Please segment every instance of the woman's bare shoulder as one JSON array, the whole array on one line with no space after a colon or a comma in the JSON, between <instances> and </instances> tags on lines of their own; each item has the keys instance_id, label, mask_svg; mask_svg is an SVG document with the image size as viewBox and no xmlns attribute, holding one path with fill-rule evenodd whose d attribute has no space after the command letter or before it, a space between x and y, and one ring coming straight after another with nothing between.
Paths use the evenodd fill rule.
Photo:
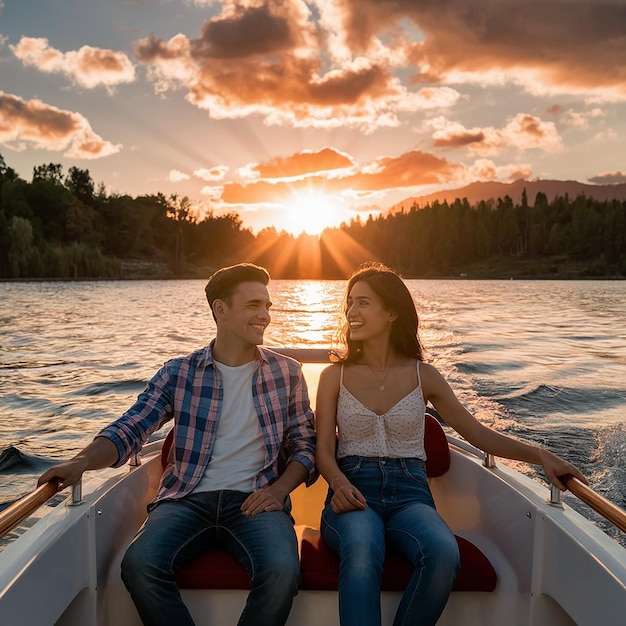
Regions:
<instances>
[{"instance_id":1,"label":"woman's bare shoulder","mask_svg":"<svg viewBox=\"0 0 626 626\"><path fill-rule=\"evenodd\" d=\"M419 365L420 374L430 376L442 376L439 372L436 367L429 363L420 360Z\"/></svg>"},{"instance_id":2,"label":"woman's bare shoulder","mask_svg":"<svg viewBox=\"0 0 626 626\"><path fill-rule=\"evenodd\" d=\"M341 371L342 364L338 363L333 363L325 368L320 375L320 384L338 384L340 379Z\"/></svg>"},{"instance_id":3,"label":"woman's bare shoulder","mask_svg":"<svg viewBox=\"0 0 626 626\"><path fill-rule=\"evenodd\" d=\"M439 387L444 381L443 377L437 368L432 364L420 361L419 368L420 377L424 388L427 389L433 390Z\"/></svg>"}]
</instances>

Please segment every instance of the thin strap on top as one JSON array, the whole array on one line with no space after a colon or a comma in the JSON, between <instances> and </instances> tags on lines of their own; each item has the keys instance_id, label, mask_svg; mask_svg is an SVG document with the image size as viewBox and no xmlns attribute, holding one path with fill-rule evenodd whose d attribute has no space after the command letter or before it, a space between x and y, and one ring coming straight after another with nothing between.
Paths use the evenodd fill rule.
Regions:
<instances>
[{"instance_id":1,"label":"thin strap on top","mask_svg":"<svg viewBox=\"0 0 626 626\"><path fill-rule=\"evenodd\" d=\"M416 361L416 366L418 385L418 389L421 389L422 385L421 386L420 367L420 361L418 358ZM340 385L344 385L343 384L344 364L342 363L341 362L340 369Z\"/></svg>"}]
</instances>

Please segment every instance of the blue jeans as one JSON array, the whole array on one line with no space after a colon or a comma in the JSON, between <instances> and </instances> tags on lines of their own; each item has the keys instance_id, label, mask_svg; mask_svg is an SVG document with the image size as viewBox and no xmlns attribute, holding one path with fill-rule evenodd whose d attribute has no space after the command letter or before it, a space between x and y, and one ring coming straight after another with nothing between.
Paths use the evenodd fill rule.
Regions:
<instances>
[{"instance_id":1,"label":"blue jeans","mask_svg":"<svg viewBox=\"0 0 626 626\"><path fill-rule=\"evenodd\" d=\"M215 546L224 548L245 567L250 578L251 590L238 625L283 625L286 621L299 583L300 573L297 543L288 504L283 511L266 512L250 517L244 516L239 509L249 494L235 491L215 491L193 494L176 501L162 501L150 513L130 545L122 561L122 578L133 599L144 626L182 626L193 625L193 620L182 599L174 578L175 573L199 554Z\"/></svg>"},{"instance_id":2,"label":"blue jeans","mask_svg":"<svg viewBox=\"0 0 626 626\"><path fill-rule=\"evenodd\" d=\"M368 505L366 509L335 514L329 505L333 492L329 490L322 516L321 533L325 543L340 556L339 595L339 612L341 626L378 626L381 622L380 586L386 547L402 555L415 566L415 570L403 595L394 620L394 626L423 626L435 624L444 609L453 585L459 565L458 545L453 534L436 510L429 488L423 460L414 459L372 458L351 456L339 460L339 467L364 496Z\"/></svg>"}]
</instances>

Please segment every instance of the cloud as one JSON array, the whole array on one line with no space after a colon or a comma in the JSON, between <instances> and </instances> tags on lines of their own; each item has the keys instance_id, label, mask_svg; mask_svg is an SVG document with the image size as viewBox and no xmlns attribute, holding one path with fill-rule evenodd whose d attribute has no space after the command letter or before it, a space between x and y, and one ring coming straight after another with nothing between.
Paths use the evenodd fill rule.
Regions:
<instances>
[{"instance_id":1,"label":"cloud","mask_svg":"<svg viewBox=\"0 0 626 626\"><path fill-rule=\"evenodd\" d=\"M105 141L92 130L87 120L80 114L59 109L36 99L26 101L16 96L0 92L0 143L10 146L15 142L29 142L37 148L55 151L65 151L65 156L81 159L95 159L119 152L122 146Z\"/></svg>"},{"instance_id":2,"label":"cloud","mask_svg":"<svg viewBox=\"0 0 626 626\"><path fill-rule=\"evenodd\" d=\"M419 151L409 151L397 157L381 157L362 167L361 172L347 177L342 181L350 181L349 187L367 190L382 190L390 188L399 188L433 184L439 184L452 181L464 171L464 167L431 154Z\"/></svg>"},{"instance_id":3,"label":"cloud","mask_svg":"<svg viewBox=\"0 0 626 626\"><path fill-rule=\"evenodd\" d=\"M454 122L442 117L434 118L425 123L425 127L434 129L433 136L433 147L450 149L465 148L471 153L482 155L497 155L510 148L520 150L541 149L547 152L556 152L562 148L562 141L554 122L544 121L534 115L523 113L519 113L507 121L506 125L500 130L493 127L479 127L467 128L459 122Z\"/></svg>"},{"instance_id":4,"label":"cloud","mask_svg":"<svg viewBox=\"0 0 626 626\"><path fill-rule=\"evenodd\" d=\"M153 35L140 40L134 45L135 53L141 63L148 66L148 78L155 83L155 88L158 93L192 84L197 80L198 69L190 55L190 43L187 37L181 34L175 35L167 43Z\"/></svg>"},{"instance_id":5,"label":"cloud","mask_svg":"<svg viewBox=\"0 0 626 626\"><path fill-rule=\"evenodd\" d=\"M478 159L470 168L470 174L473 179L481 181L492 181L498 179L497 169L493 161L486 159Z\"/></svg>"},{"instance_id":6,"label":"cloud","mask_svg":"<svg viewBox=\"0 0 626 626\"><path fill-rule=\"evenodd\" d=\"M382 34L394 33L395 47L402 49L408 61L415 69L417 80L426 81L469 82L481 84L507 82L521 84L533 92L605 94L606 99L626 99L626 81L623 69L626 65L626 4L622 2L599 2L595 0L506 0L449 0L437 2L424 0L336 0L345 45L364 54L379 47ZM411 29L402 27L409 22Z\"/></svg>"},{"instance_id":7,"label":"cloud","mask_svg":"<svg viewBox=\"0 0 626 626\"><path fill-rule=\"evenodd\" d=\"M509 164L501 166L497 166L494 162L488 159L479 159L467 169L471 179L475 181L500 181L504 180L513 181L521 179L528 180L532 175L532 166L528 164Z\"/></svg>"},{"instance_id":8,"label":"cloud","mask_svg":"<svg viewBox=\"0 0 626 626\"><path fill-rule=\"evenodd\" d=\"M271 2L254 6L225 2L224 12L219 16L205 22L201 29L201 37L194 42L193 50L195 58L217 59L221 60L246 58L259 55L276 54L290 50L306 42L307 12L303 3L281 3ZM304 31L296 26L304 26Z\"/></svg>"},{"instance_id":9,"label":"cloud","mask_svg":"<svg viewBox=\"0 0 626 626\"><path fill-rule=\"evenodd\" d=\"M171 182L179 182L189 180L191 177L187 174L173 168L168 175L167 180Z\"/></svg>"},{"instance_id":10,"label":"cloud","mask_svg":"<svg viewBox=\"0 0 626 626\"><path fill-rule=\"evenodd\" d=\"M224 179L229 170L229 166L221 165L211 168L212 169L202 168L196 169L193 173L195 177L199 178L206 181L220 181Z\"/></svg>"},{"instance_id":11,"label":"cloud","mask_svg":"<svg viewBox=\"0 0 626 626\"><path fill-rule=\"evenodd\" d=\"M178 34L168 40L152 35L135 43L135 53L158 92L184 88L187 100L216 119L236 119L259 115L266 124L298 127L325 128L353 127L369 133L378 128L400 126L409 115L420 112L436 114L457 104L461 96L455 85L517 83L533 94L560 93L591 95L598 100L626 99L626 82L622 68L626 66L626 5L579 0L573 3L560 0L445 0L342 0L240 1L229 0L212 4L222 11L204 22L196 39ZM449 147L483 146L481 154L493 154L503 137L469 132L436 139L441 143L451 142ZM558 149L561 142L543 121L544 142L549 150ZM532 128L517 129L512 126L507 132L521 144L532 137ZM569 125L586 123L584 114L571 115ZM518 124L533 123L519 118Z\"/></svg>"},{"instance_id":12,"label":"cloud","mask_svg":"<svg viewBox=\"0 0 626 626\"><path fill-rule=\"evenodd\" d=\"M214 119L239 118L255 114L262 116L267 124L327 128L343 126L358 127L370 131L376 128L397 126L404 114L453 106L461 96L456 90L445 86L407 88L395 73L390 51L381 50L379 54L337 58L331 48L325 45L329 34L304 1L280 2L276 0L264 3L222 2L222 13L208 20L202 25L199 37L191 40L180 33L167 41L153 35L135 42L135 53L139 61L148 67L148 76L158 91L186 87L188 102L208 112ZM315 8L323 13L330 5L318 1Z\"/></svg>"},{"instance_id":13,"label":"cloud","mask_svg":"<svg viewBox=\"0 0 626 626\"><path fill-rule=\"evenodd\" d=\"M325 148L316 152L307 150L285 157L278 157L265 164L254 163L244 167L242 171L248 178L288 178L301 176L319 172L338 170L354 167L354 160L348 155L331 148Z\"/></svg>"},{"instance_id":14,"label":"cloud","mask_svg":"<svg viewBox=\"0 0 626 626\"><path fill-rule=\"evenodd\" d=\"M88 46L83 46L77 51L62 52L49 46L48 39L42 38L22 37L17 45L9 46L15 55L27 66L35 67L42 72L63 74L82 87L90 89L100 86L104 86L110 89L119 84L133 82L135 78L135 67L125 53Z\"/></svg>"},{"instance_id":15,"label":"cloud","mask_svg":"<svg viewBox=\"0 0 626 626\"><path fill-rule=\"evenodd\" d=\"M549 152L557 151L562 148L561 138L553 122L544 122L539 118L530 114L519 113L512 118L507 124L503 130L503 134L512 145L519 149L524 150L535 148L542 149Z\"/></svg>"},{"instance_id":16,"label":"cloud","mask_svg":"<svg viewBox=\"0 0 626 626\"><path fill-rule=\"evenodd\" d=\"M609 172L602 173L588 179L590 182L600 184L620 184L626 183L626 172L616 171L611 171Z\"/></svg>"},{"instance_id":17,"label":"cloud","mask_svg":"<svg viewBox=\"0 0 626 626\"><path fill-rule=\"evenodd\" d=\"M533 168L531 164L511 164L498 168L500 175L500 179L503 180L515 181L520 179L529 180L533 173Z\"/></svg>"},{"instance_id":18,"label":"cloud","mask_svg":"<svg viewBox=\"0 0 626 626\"><path fill-rule=\"evenodd\" d=\"M353 166L341 172L327 173L316 173L290 180L268 178L248 182L228 181L223 186L221 201L230 204L249 204L281 202L299 192L309 190L334 195L350 193L356 197L366 198L388 190L416 187L425 185L447 183L463 179L465 175L465 167L434 155L418 151L411 151L396 157L383 157L359 166L349 154L344 157ZM293 155L284 160L289 163L298 163L298 155ZM274 175L276 161L272 161L266 171Z\"/></svg>"}]
</instances>

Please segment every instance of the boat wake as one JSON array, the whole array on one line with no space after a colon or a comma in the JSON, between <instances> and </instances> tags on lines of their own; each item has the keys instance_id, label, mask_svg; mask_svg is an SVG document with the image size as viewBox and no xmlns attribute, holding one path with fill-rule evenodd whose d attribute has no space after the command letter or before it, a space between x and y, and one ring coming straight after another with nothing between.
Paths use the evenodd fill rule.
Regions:
<instances>
[{"instance_id":1,"label":"boat wake","mask_svg":"<svg viewBox=\"0 0 626 626\"><path fill-rule=\"evenodd\" d=\"M561 413L574 414L578 415L587 411L594 412L599 411L599 406L603 410L619 407L625 403L623 392L615 389L605 388L572 388L541 384L532 389L514 393L508 396L493 398L506 407L513 413L522 412L539 412L544 413L554 411Z\"/></svg>"},{"instance_id":2,"label":"boat wake","mask_svg":"<svg viewBox=\"0 0 626 626\"><path fill-rule=\"evenodd\" d=\"M17 465L21 465L28 464L28 457L22 453L19 449L14 446L9 446L0 453L0 471L4 471Z\"/></svg>"},{"instance_id":3,"label":"boat wake","mask_svg":"<svg viewBox=\"0 0 626 626\"><path fill-rule=\"evenodd\" d=\"M597 434L598 446L592 458L599 465L596 475L597 486L596 490L619 506L626 509L626 423L622 423L600 429Z\"/></svg>"},{"instance_id":4,"label":"boat wake","mask_svg":"<svg viewBox=\"0 0 626 626\"><path fill-rule=\"evenodd\" d=\"M0 512L4 509L27 493L35 487L37 477L49 467L59 462L58 460L45 458L39 456L26 454L14 445L9 445L0 452L0 474L10 475L8 487L13 497L16 487L25 491L10 499L4 501L0 501ZM0 499L7 496L9 494L0 492ZM10 488L12 484L15 488Z\"/></svg>"},{"instance_id":5,"label":"boat wake","mask_svg":"<svg viewBox=\"0 0 626 626\"><path fill-rule=\"evenodd\" d=\"M48 467L59 461L38 456L26 454L13 445L10 445L0 452L0 472L7 472L9 469L13 473L25 471L43 471Z\"/></svg>"}]
</instances>

